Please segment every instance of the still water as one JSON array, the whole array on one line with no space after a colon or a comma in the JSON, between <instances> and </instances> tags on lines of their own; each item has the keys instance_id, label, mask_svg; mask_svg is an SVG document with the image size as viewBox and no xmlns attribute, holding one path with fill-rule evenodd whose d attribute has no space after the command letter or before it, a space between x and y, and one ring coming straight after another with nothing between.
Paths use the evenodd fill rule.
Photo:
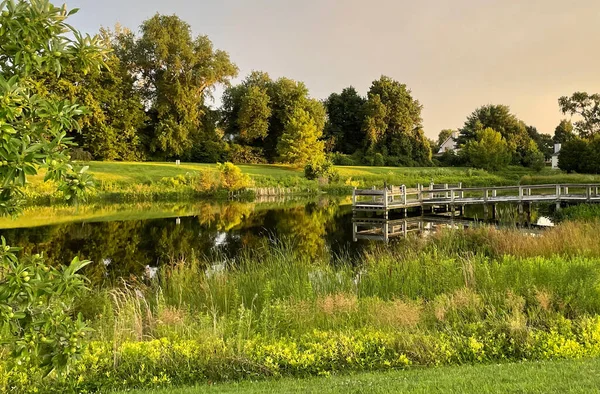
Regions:
<instances>
[{"instance_id":1,"label":"still water","mask_svg":"<svg viewBox=\"0 0 600 394\"><path fill-rule=\"evenodd\" d=\"M18 245L27 253L44 253L53 264L67 263L75 256L92 261L112 278L137 275L157 266L194 255L218 258L232 258L250 248L258 248L276 240L286 240L302 253L316 258L339 255L353 257L377 241L359 240L353 232L353 219L352 208L347 199L317 199L254 203L231 202L225 203L165 204L126 204L52 208L46 207L29 209L19 219L0 219L0 233L10 245ZM412 224L417 223L419 232L426 234L444 227L460 228L471 223L478 223L483 216L483 207L467 207L461 220L450 220L439 215L434 219L408 216ZM494 224L534 226L538 224L551 224L544 216L544 207L536 207L527 218L519 217L515 207L500 207Z\"/></svg>"}]
</instances>

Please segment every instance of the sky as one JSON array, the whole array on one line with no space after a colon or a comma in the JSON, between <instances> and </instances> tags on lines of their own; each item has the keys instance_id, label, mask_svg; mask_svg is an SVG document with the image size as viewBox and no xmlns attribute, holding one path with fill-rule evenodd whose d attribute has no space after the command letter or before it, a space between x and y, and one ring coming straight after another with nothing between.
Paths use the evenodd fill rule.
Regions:
<instances>
[{"instance_id":1,"label":"sky","mask_svg":"<svg viewBox=\"0 0 600 394\"><path fill-rule=\"evenodd\" d=\"M253 70L267 71L273 79L283 76L305 82L313 98L322 99L351 85L365 96L372 81L385 74L405 84L423 106L424 130L429 137L435 138L442 128L460 128L469 114L483 104L506 104L521 119L542 132L551 133L562 118L557 102L559 97L577 91L600 92L600 0L424 0L186 0L67 0L68 8L81 8L69 21L82 32L95 33L101 26L112 27L118 23L137 32L142 21L157 13L177 15L190 24L194 35L208 35L216 48L227 51L240 70L237 82Z\"/></svg>"}]
</instances>

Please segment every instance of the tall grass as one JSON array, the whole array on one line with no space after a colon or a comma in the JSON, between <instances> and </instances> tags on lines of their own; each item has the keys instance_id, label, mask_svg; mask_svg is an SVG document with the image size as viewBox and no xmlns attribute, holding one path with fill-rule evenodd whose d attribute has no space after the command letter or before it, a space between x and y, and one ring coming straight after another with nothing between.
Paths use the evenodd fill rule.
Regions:
<instances>
[{"instance_id":1,"label":"tall grass","mask_svg":"<svg viewBox=\"0 0 600 394\"><path fill-rule=\"evenodd\" d=\"M594 235L599 222L572 222L558 226L541 234L527 235L515 229L501 230L486 227L463 231L445 231L426 240L411 239L389 246L374 247L356 260L313 258L296 250L291 241L281 242L270 241L233 259L190 256L160 269L156 278L97 292L83 305L102 305L102 311L82 309L96 324L100 338L118 341L155 338L171 334L177 337L192 338L203 333L225 338L247 338L253 335L292 335L319 329L396 329L400 327L417 327L435 331L441 326L509 319L517 303L522 324L544 325L551 316L577 317L600 313L600 247Z\"/></svg>"}]
</instances>

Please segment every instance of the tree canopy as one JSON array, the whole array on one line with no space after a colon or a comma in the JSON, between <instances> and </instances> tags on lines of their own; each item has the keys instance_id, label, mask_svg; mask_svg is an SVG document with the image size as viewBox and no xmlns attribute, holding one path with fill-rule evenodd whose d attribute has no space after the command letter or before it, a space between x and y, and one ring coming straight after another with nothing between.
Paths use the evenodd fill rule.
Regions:
<instances>
[{"instance_id":1,"label":"tree canopy","mask_svg":"<svg viewBox=\"0 0 600 394\"><path fill-rule=\"evenodd\" d=\"M465 145L468 141L476 139L479 131L490 128L499 133L503 137L507 144L512 156L512 162L515 164L528 165L531 161L530 159L533 155L539 157L539 150L536 144L530 144L532 140L527 130L527 125L510 112L510 108L505 105L492 105L490 104L477 108L473 113L469 115L464 125L461 129L457 142L461 145Z\"/></svg>"},{"instance_id":2,"label":"tree canopy","mask_svg":"<svg viewBox=\"0 0 600 394\"><path fill-rule=\"evenodd\" d=\"M570 97L566 96L560 97L558 101L561 110L564 114L581 116L581 120L579 120L574 123L575 129L579 135L583 138L591 137L600 134L600 94L589 94L585 92L575 92Z\"/></svg>"},{"instance_id":3,"label":"tree canopy","mask_svg":"<svg viewBox=\"0 0 600 394\"><path fill-rule=\"evenodd\" d=\"M414 163L424 165L429 164L432 156L431 148L428 141L423 132L421 115L422 105L412 97L411 92L406 85L383 75L380 79L373 81L368 93L365 113L366 115L364 126L367 142L367 151L381 153L391 158L399 164L409 165Z\"/></svg>"},{"instance_id":4,"label":"tree canopy","mask_svg":"<svg viewBox=\"0 0 600 394\"><path fill-rule=\"evenodd\" d=\"M491 128L487 128L482 130L477 131L474 139L470 139L465 144L461 152L472 166L488 170L498 170L504 168L510 163L511 155L509 145L501 134Z\"/></svg>"},{"instance_id":5,"label":"tree canopy","mask_svg":"<svg viewBox=\"0 0 600 394\"><path fill-rule=\"evenodd\" d=\"M325 128L325 137L330 140L331 150L346 154L352 154L359 150L364 148L365 138L363 127L365 120L365 107L366 99L358 94L355 88L351 86L343 89L341 93L332 93L324 102L327 114L327 120Z\"/></svg>"},{"instance_id":6,"label":"tree canopy","mask_svg":"<svg viewBox=\"0 0 600 394\"><path fill-rule=\"evenodd\" d=\"M276 162L280 161L300 163L305 160L296 161L300 156L290 155L291 141L281 142L287 129L287 139L291 135L298 137L310 137L311 142L299 140L298 145L306 144L318 150L313 153L319 156L323 151L323 144L314 144L313 135L318 140L322 135L325 122L325 110L322 103L310 97L309 92L304 84L287 78L283 78L273 81L267 73L255 71L250 74L238 85L229 87L224 91L222 110L222 121L225 133L231 136L236 143L254 150L255 154L270 162ZM298 130L301 124L312 130L307 134ZM282 149L286 150L285 154L281 153ZM294 126L289 125L294 122Z\"/></svg>"},{"instance_id":7,"label":"tree canopy","mask_svg":"<svg viewBox=\"0 0 600 394\"><path fill-rule=\"evenodd\" d=\"M150 115L150 125L145 130L143 139L149 152L160 157L175 157L185 155L199 139L199 133L207 110L205 101L217 84L227 84L231 78L237 75L237 68L231 61L227 52L214 49L212 43L207 36L193 37L190 26L175 15L163 15L157 14L142 23L139 37L130 32L123 32L117 36L115 50L120 59L126 64L138 87Z\"/></svg>"}]
</instances>

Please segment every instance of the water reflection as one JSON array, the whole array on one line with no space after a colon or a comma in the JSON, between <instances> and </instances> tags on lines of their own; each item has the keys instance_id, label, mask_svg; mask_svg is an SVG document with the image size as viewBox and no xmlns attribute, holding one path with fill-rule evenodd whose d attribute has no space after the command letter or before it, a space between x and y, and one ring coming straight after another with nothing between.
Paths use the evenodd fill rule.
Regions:
<instances>
[{"instance_id":1,"label":"water reflection","mask_svg":"<svg viewBox=\"0 0 600 394\"><path fill-rule=\"evenodd\" d=\"M152 276L159 265L194 256L209 256L219 261L230 259L245 251L265 247L271 240L288 239L299 253L316 258L338 255L356 256L362 249L374 246L361 238L378 239L383 233L383 224L370 216L371 226L358 226L353 220L352 208L347 200L318 199L311 201L281 201L267 204L234 202L219 204L210 203L186 204L148 204L97 206L85 206L75 212L72 208L32 208L16 221L0 220L0 235L4 236L9 244L21 246L26 253L45 253L52 264L64 264L76 256L96 262L86 273L95 282L110 278L137 276ZM466 208L462 217L449 218L440 213L434 218L390 218L387 229L388 235L402 236L415 231L425 235L444 227L470 226L485 219L486 212L479 206ZM524 216L514 206L497 207L494 223L514 225ZM544 214L543 209L535 208L529 212L527 220L531 224L540 221Z\"/></svg>"},{"instance_id":2,"label":"water reflection","mask_svg":"<svg viewBox=\"0 0 600 394\"><path fill-rule=\"evenodd\" d=\"M148 217L148 212L140 210L140 218L133 217L128 207L113 207L117 213L110 211L111 207L101 207L106 211L101 215L97 212L85 211L73 216L71 222L40 226L0 230L0 235L4 236L10 245L19 245L27 253L44 252L52 264L61 264L71 260L75 256L97 262L94 266L97 272L91 273L100 279L106 273L111 277L150 274L152 268L179 259L205 255L224 259L234 257L243 250L263 247L271 239L290 239L297 251L315 258L357 250L362 246L352 243L351 224L351 207L340 201L324 200L278 203L269 205L252 203L200 204L167 212L168 217L160 218ZM10 222L11 225L25 225L29 222L40 224L41 220L34 211L26 214L19 223ZM61 215L52 215L45 207L41 212L50 221L65 221ZM99 215L110 218L105 221L95 221ZM127 212L120 221L118 212Z\"/></svg>"}]
</instances>

